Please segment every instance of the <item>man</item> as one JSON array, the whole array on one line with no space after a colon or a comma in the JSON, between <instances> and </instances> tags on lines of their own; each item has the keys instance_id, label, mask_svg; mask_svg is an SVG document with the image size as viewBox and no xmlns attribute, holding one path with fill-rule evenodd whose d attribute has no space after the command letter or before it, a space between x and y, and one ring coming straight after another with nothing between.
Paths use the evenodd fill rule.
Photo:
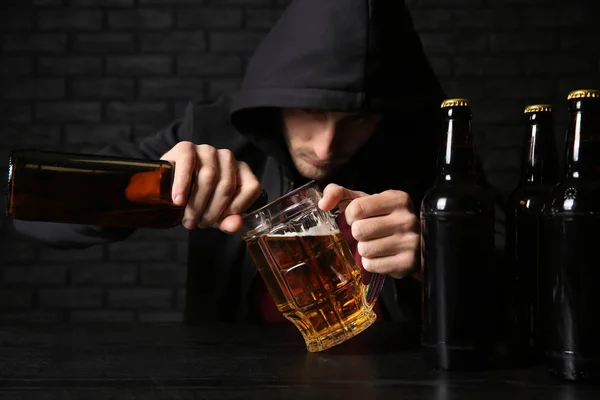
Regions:
<instances>
[{"instance_id":1,"label":"man","mask_svg":"<svg viewBox=\"0 0 600 400\"><path fill-rule=\"evenodd\" d=\"M138 146L128 143L118 143L103 149L102 154L169 160L177 165L172 197L177 204L186 204L182 225L190 229L186 321L235 320L266 317L260 302L264 287L239 235L242 212L254 202L264 187L272 200L313 179L326 188L320 206L327 210L352 199L345 210L345 221L351 228L346 237L355 244L364 270L390 275L379 299L387 319L418 317L418 285L410 275L419 265L419 225L417 216L421 198L433 182L438 144L439 105L445 96L424 55L407 9L402 2L387 0L296 0L291 3L275 26L259 46L248 66L241 89L233 96L226 96L211 105L190 104L183 117ZM16 230L56 247L73 248L125 239L133 230L15 221Z\"/></svg>"}]
</instances>

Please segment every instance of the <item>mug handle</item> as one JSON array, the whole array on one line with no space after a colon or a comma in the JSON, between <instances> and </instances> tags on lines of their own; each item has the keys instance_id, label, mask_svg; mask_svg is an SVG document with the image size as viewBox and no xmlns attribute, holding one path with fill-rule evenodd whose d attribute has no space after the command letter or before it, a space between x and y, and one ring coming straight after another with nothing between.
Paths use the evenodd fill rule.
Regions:
<instances>
[{"instance_id":1,"label":"mug handle","mask_svg":"<svg viewBox=\"0 0 600 400\"><path fill-rule=\"evenodd\" d=\"M366 299L367 303L371 309L374 307L376 301L380 294L383 287L385 281L386 275L381 274L377 273L371 273L371 279L368 285L366 285Z\"/></svg>"},{"instance_id":2,"label":"mug handle","mask_svg":"<svg viewBox=\"0 0 600 400\"><path fill-rule=\"evenodd\" d=\"M371 278L369 283L366 287L366 300L369 307L371 310L374 306L376 301L380 294L383 287L385 281L386 275L377 273L371 273ZM334 220L341 214L339 207L337 207L329 211Z\"/></svg>"}]
</instances>

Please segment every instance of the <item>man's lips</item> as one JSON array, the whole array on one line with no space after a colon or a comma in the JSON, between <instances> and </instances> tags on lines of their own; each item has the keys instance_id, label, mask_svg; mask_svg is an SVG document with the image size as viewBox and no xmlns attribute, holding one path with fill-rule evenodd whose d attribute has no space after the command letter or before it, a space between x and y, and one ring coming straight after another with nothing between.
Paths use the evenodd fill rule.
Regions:
<instances>
[{"instance_id":1,"label":"man's lips","mask_svg":"<svg viewBox=\"0 0 600 400\"><path fill-rule=\"evenodd\" d=\"M317 160L313 158L305 156L302 157L305 161L313 166L320 168L329 168L334 167L341 164L343 160L329 160L325 161L321 160Z\"/></svg>"}]
</instances>

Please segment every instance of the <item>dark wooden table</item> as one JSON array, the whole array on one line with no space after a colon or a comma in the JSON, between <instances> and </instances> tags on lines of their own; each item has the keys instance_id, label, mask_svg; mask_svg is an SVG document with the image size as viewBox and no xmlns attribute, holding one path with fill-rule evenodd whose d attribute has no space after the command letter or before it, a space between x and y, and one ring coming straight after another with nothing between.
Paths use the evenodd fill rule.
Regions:
<instances>
[{"instance_id":1,"label":"dark wooden table","mask_svg":"<svg viewBox=\"0 0 600 400\"><path fill-rule=\"evenodd\" d=\"M572 384L551 379L542 367L473 372L441 373L430 370L424 366L416 340L418 336L405 325L378 323L358 337L326 352L312 354L307 352L300 334L290 325L266 327L253 325L189 326L180 324L126 325L5 326L0 328L0 399L191 399L369 399L466 399L545 399L600 399L600 386Z\"/></svg>"}]
</instances>

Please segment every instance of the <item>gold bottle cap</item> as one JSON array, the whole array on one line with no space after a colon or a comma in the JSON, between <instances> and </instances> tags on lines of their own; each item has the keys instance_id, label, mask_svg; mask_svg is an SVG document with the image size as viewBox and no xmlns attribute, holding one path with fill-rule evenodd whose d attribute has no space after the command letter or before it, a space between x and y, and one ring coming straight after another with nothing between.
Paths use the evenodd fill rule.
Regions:
<instances>
[{"instance_id":1,"label":"gold bottle cap","mask_svg":"<svg viewBox=\"0 0 600 400\"><path fill-rule=\"evenodd\" d=\"M450 98L452 99L447 99L442 102L441 106L442 110L443 108L454 107L467 107L471 106L471 102L468 99L464 98Z\"/></svg>"},{"instance_id":2,"label":"gold bottle cap","mask_svg":"<svg viewBox=\"0 0 600 400\"><path fill-rule=\"evenodd\" d=\"M525 114L539 112L551 112L553 107L549 104L533 104L525 107L524 112Z\"/></svg>"},{"instance_id":3,"label":"gold bottle cap","mask_svg":"<svg viewBox=\"0 0 600 400\"><path fill-rule=\"evenodd\" d=\"M569 100L573 99L586 98L600 98L600 90L592 89L581 89L579 90L571 91L568 95L567 99Z\"/></svg>"}]
</instances>

